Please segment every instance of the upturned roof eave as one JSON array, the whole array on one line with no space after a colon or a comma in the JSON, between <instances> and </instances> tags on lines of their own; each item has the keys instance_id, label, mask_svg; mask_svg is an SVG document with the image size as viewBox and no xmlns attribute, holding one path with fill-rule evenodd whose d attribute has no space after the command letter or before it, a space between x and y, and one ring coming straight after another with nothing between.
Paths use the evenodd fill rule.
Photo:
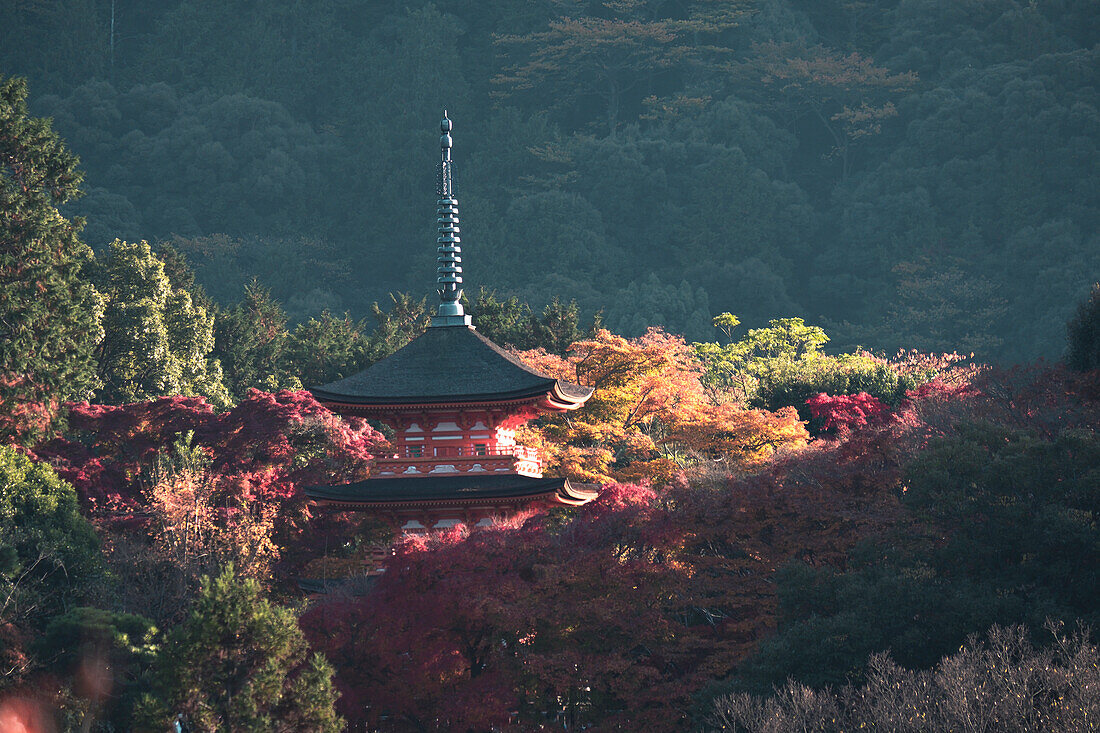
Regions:
<instances>
[{"instance_id":1,"label":"upturned roof eave","mask_svg":"<svg viewBox=\"0 0 1100 733\"><path fill-rule=\"evenodd\" d=\"M376 396L359 394L344 394L316 387L306 388L319 402L373 409L406 408L421 406L443 407L456 406L491 405L501 403L533 401L542 401L547 409L558 411L574 410L580 408L593 394L592 390L549 378L546 384L531 388L509 392L445 395Z\"/></svg>"},{"instance_id":2,"label":"upturned roof eave","mask_svg":"<svg viewBox=\"0 0 1100 733\"><path fill-rule=\"evenodd\" d=\"M429 476L421 477L377 477L356 483L337 486L315 486L304 489L305 497L315 503L333 506L354 506L366 508L410 509L414 508L474 506L488 504L506 504L544 501L573 506L586 504L598 496L598 491L582 488L571 483L568 479L551 477L539 479L510 475L511 482L501 486L473 487L465 489L463 494L456 494L453 488L443 487L419 496L409 494L433 479ZM505 477L497 475L492 477L498 481Z\"/></svg>"}]
</instances>

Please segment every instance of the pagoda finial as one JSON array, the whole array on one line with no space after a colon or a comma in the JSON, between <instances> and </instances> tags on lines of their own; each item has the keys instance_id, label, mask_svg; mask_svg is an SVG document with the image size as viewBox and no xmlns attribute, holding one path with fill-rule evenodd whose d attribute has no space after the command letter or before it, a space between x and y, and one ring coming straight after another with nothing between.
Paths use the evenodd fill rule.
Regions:
<instances>
[{"instance_id":1,"label":"pagoda finial","mask_svg":"<svg viewBox=\"0 0 1100 733\"><path fill-rule=\"evenodd\" d=\"M450 133L453 126L445 110L440 125L441 160L438 168L437 187L438 256L437 281L441 301L436 314L432 319L431 326L471 326L471 317L465 314L460 299L462 295L462 273L458 203L453 191L451 151L453 143Z\"/></svg>"}]
</instances>

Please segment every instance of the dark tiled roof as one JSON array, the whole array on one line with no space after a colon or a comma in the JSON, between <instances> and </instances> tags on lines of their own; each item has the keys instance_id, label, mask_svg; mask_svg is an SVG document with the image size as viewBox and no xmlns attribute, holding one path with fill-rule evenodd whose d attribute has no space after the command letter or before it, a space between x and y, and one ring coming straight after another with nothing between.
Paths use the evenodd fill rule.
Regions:
<instances>
[{"instance_id":1,"label":"dark tiled roof","mask_svg":"<svg viewBox=\"0 0 1100 733\"><path fill-rule=\"evenodd\" d=\"M433 327L401 349L358 374L310 390L318 400L370 405L522 398L556 390L571 401L582 402L592 393L591 389L551 378L533 370L469 326Z\"/></svg>"},{"instance_id":2,"label":"dark tiled roof","mask_svg":"<svg viewBox=\"0 0 1100 733\"><path fill-rule=\"evenodd\" d=\"M534 478L511 474L487 474L479 476L466 473L435 476L370 478L356 483L336 486L321 486L305 488L305 495L310 499L338 502L373 504L404 502L456 501L460 502L501 499L517 499L555 494L563 503L573 504L586 503L599 495L592 486L572 484L565 478Z\"/></svg>"}]
</instances>

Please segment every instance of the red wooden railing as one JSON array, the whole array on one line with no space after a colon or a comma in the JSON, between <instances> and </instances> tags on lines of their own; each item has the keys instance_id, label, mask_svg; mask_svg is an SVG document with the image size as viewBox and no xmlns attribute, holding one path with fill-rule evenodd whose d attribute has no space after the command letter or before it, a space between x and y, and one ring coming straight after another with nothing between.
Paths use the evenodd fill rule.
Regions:
<instances>
[{"instance_id":1,"label":"red wooden railing","mask_svg":"<svg viewBox=\"0 0 1100 733\"><path fill-rule=\"evenodd\" d=\"M509 456L518 459L539 462L538 449L522 446L441 446L437 445L429 447L408 447L393 454L393 459L444 458L468 458Z\"/></svg>"}]
</instances>

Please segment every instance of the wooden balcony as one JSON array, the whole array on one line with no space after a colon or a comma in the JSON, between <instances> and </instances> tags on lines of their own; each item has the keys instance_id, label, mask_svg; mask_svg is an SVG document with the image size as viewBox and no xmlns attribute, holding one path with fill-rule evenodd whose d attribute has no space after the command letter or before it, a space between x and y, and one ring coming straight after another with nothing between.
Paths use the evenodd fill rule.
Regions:
<instances>
[{"instance_id":1,"label":"wooden balcony","mask_svg":"<svg viewBox=\"0 0 1100 733\"><path fill-rule=\"evenodd\" d=\"M378 456L376 463L376 476L452 473L514 473L538 478L542 476L541 460L537 449L524 446L497 446L485 445L463 446L410 446L386 456Z\"/></svg>"}]
</instances>

